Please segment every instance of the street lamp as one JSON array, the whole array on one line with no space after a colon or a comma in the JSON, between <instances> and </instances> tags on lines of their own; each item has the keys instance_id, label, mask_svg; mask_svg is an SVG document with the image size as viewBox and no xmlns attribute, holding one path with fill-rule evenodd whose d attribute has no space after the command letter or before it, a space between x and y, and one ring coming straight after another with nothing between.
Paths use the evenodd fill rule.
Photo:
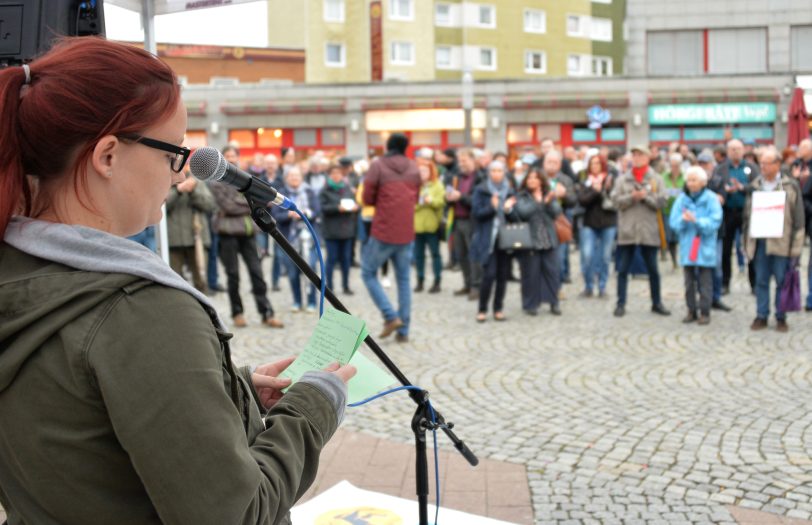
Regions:
<instances>
[{"instance_id":1,"label":"street lamp","mask_svg":"<svg viewBox=\"0 0 812 525\"><path fill-rule=\"evenodd\" d=\"M462 79L462 104L464 112L464 144L467 148L473 146L472 135L472 111L474 104L474 90L473 77L470 71L466 70L463 74Z\"/></svg>"}]
</instances>

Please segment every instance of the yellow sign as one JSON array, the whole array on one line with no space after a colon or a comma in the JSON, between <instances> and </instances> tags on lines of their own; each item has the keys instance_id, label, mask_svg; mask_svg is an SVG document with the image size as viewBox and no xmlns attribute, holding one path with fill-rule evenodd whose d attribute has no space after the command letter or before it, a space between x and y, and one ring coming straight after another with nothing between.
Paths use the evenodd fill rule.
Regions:
<instances>
[{"instance_id":1,"label":"yellow sign","mask_svg":"<svg viewBox=\"0 0 812 525\"><path fill-rule=\"evenodd\" d=\"M240 47L235 47L233 50L233 54L234 58L240 60L245 57L245 52L244 48Z\"/></svg>"},{"instance_id":2,"label":"yellow sign","mask_svg":"<svg viewBox=\"0 0 812 525\"><path fill-rule=\"evenodd\" d=\"M402 525L403 521L398 515L391 511L383 509L371 507L357 507L353 508L340 509L329 511L319 516L314 523L314 525Z\"/></svg>"},{"instance_id":3,"label":"yellow sign","mask_svg":"<svg viewBox=\"0 0 812 525\"><path fill-rule=\"evenodd\" d=\"M371 17L375 18L379 18L381 15L381 7L380 3L371 6L371 10L370 11Z\"/></svg>"}]
</instances>

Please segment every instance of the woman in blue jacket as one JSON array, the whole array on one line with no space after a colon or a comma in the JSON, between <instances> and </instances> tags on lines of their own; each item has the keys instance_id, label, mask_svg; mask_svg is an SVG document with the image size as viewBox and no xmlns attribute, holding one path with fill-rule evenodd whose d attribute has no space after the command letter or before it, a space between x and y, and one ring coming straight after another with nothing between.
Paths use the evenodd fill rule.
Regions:
<instances>
[{"instance_id":1,"label":"woman in blue jacket","mask_svg":"<svg viewBox=\"0 0 812 525\"><path fill-rule=\"evenodd\" d=\"M679 235L680 263L683 267L686 292L687 315L682 322L689 323L696 321L701 325L707 325L710 321L710 311L712 299L712 277L717 255L717 232L722 220L722 209L717 195L707 188L708 175L700 166L690 167L686 174L684 191L677 198L672 207L669 219L670 228ZM699 290L699 314L697 317L697 285Z\"/></svg>"},{"instance_id":2,"label":"woman in blue jacket","mask_svg":"<svg viewBox=\"0 0 812 525\"><path fill-rule=\"evenodd\" d=\"M506 215L513 207L515 203L514 193L506 179L506 166L501 161L493 161L489 166L488 179L475 187L472 196L471 214L473 221L473 233L469 255L472 261L482 265L484 271L480 287L477 322L485 322L491 290L496 285L493 304L493 316L496 321L504 321L503 306L510 266L510 260L507 252L499 249L497 241L499 226L506 222Z\"/></svg>"}]
</instances>

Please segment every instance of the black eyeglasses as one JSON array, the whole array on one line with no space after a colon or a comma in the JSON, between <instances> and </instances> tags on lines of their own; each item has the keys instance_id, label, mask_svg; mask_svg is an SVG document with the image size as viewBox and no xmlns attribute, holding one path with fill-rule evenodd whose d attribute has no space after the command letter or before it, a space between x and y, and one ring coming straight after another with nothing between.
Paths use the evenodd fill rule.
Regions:
<instances>
[{"instance_id":1,"label":"black eyeglasses","mask_svg":"<svg viewBox=\"0 0 812 525\"><path fill-rule=\"evenodd\" d=\"M191 151L189 148L183 147L138 135L121 135L119 138L136 142L151 148L174 154L174 156L170 161L170 167L175 173L181 173L190 155Z\"/></svg>"}]
</instances>

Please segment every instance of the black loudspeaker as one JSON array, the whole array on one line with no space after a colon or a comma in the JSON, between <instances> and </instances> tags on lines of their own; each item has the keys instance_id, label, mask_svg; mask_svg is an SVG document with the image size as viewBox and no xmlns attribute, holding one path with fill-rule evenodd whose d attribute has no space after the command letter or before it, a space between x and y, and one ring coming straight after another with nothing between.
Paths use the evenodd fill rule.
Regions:
<instances>
[{"instance_id":1,"label":"black loudspeaker","mask_svg":"<svg viewBox=\"0 0 812 525\"><path fill-rule=\"evenodd\" d=\"M61 36L73 36L104 35L103 0L0 0L0 66L17 65L30 61L50 48L53 40Z\"/></svg>"}]
</instances>

